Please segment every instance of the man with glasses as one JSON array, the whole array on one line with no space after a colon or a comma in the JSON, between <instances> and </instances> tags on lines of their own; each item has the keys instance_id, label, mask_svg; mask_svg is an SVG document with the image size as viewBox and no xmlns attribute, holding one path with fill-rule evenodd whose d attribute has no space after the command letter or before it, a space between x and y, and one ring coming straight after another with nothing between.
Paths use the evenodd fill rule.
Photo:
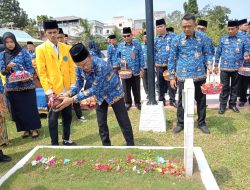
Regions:
<instances>
[{"instance_id":1,"label":"man with glasses","mask_svg":"<svg viewBox=\"0 0 250 190\"><path fill-rule=\"evenodd\" d=\"M206 125L206 95L201 92L201 85L206 82L206 67L208 68L208 72L211 73L212 67L212 57L209 46L206 41L206 36L202 33L195 30L196 24L196 19L194 15L190 14L186 14L182 19L181 23L183 30L183 32L174 38L171 44L171 48L170 59L168 64L168 68L170 75L170 83L172 88L176 88L178 80L179 90L178 94L177 121L177 126L173 130L174 133L178 133L183 130L184 126L184 110L182 104L182 93L184 86L185 79L190 78L194 79L195 93L195 99L197 103L198 124L198 128L205 134L209 134L210 132ZM176 82L175 73L177 76L177 80ZM203 61L206 60L206 63Z\"/></svg>"},{"instance_id":2,"label":"man with glasses","mask_svg":"<svg viewBox=\"0 0 250 190\"><path fill-rule=\"evenodd\" d=\"M57 38L58 32L58 23L54 20L44 21L43 25L47 41L37 47L36 52L36 59L38 74L40 78L40 81L45 93L48 97L49 100L57 96L67 94L65 93L75 86L76 79L75 72L75 65L73 61L69 52L69 48L66 44L59 42ZM70 140L70 129L72 118L72 107L70 104L61 111L62 115L63 135L63 145L75 145L75 143ZM58 122L59 112L54 111L50 108L48 115L48 123L51 140L51 145L59 145L58 138Z\"/></svg>"},{"instance_id":3,"label":"man with glasses","mask_svg":"<svg viewBox=\"0 0 250 190\"><path fill-rule=\"evenodd\" d=\"M167 69L170 52L170 46L172 41L175 36L175 34L171 32L167 32L166 29L166 24L164 19L158 19L160 20L156 20L156 26L157 38L156 36L154 41L155 61L155 65L157 73L157 79L159 86L159 95L158 100L163 102L164 107L166 104L165 96L165 92L169 91L170 102L170 106L177 107L175 98L176 90L172 88L171 89L170 82L165 80L163 76L163 72Z\"/></svg>"},{"instance_id":4,"label":"man with glasses","mask_svg":"<svg viewBox=\"0 0 250 190\"><path fill-rule=\"evenodd\" d=\"M128 69L132 71L132 77L127 79L122 79L122 82L125 93L125 100L127 111L131 108L132 105L131 88L133 93L135 106L136 106L138 110L141 110L141 104L140 83L140 79L143 75L144 69L144 61L143 54L141 46L141 44L135 40L133 40L132 32L130 27L127 27L123 28L123 38L124 42L123 42L118 45L117 54L117 62L121 65L121 69Z\"/></svg>"}]
</instances>

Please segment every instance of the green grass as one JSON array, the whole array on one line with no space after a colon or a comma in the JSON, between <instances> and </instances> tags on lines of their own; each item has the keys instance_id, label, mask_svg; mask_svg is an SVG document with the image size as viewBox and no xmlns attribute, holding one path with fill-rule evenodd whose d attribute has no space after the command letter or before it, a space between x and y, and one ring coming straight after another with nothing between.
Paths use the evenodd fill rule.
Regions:
<instances>
[{"instance_id":1,"label":"green grass","mask_svg":"<svg viewBox=\"0 0 250 190\"><path fill-rule=\"evenodd\" d=\"M249 139L250 129L249 119L250 113L248 109L243 109L239 115L229 110L222 116L217 114L217 110L207 110L207 124L211 131L211 135L203 135L199 129L195 128L195 138L194 140L195 146L201 146L219 186L222 189L229 189L238 190L249 189L250 185L250 177L249 173L250 169L249 158L249 151L250 143ZM167 133L140 132L138 131L140 111L136 110L129 111L130 117L133 127L136 145L142 146L146 145L151 146L183 146L183 131L179 134L173 134L172 129L176 124L176 111L173 109L166 109L167 121ZM43 145L50 144L50 139L47 126L47 119L42 119L43 128L40 131L40 135L38 139L21 139L21 133L16 133L15 125L10 121L7 122L8 128L8 133L11 140L11 145L5 148L4 152L13 158L12 162L0 165L0 176L5 174L8 170L36 145ZM88 122L83 123L74 119L72 127L72 133L71 138L79 144L77 145L101 145L96 119L95 111L90 112L84 112L84 114L88 120ZM111 140L113 145L125 145L124 139L112 111L109 111L108 120L110 131ZM61 127L59 131L61 136Z\"/></svg>"},{"instance_id":2,"label":"green grass","mask_svg":"<svg viewBox=\"0 0 250 190\"><path fill-rule=\"evenodd\" d=\"M168 175L162 175L157 172L152 172L145 174L138 174L132 171L133 164L126 164L124 160L125 160L128 154L132 154L135 159L146 159L150 158L154 159L158 156L162 156L167 159L173 159L182 160L183 156L183 152L181 149L175 150L141 150L135 149L125 150L115 149L117 150L109 149L107 150L101 149L61 150L52 150L45 149L39 150L36 154L50 156L55 155L58 160L66 158L73 160L68 165L58 164L46 170L44 165L38 165L34 167L31 166L30 162L17 172L3 185L2 189L72 189L89 189L94 190L105 189L103 190L127 189L131 190L134 189L138 190L151 189L165 189L166 187L178 190L194 189L199 190L204 188L200 178L195 178L175 177ZM123 170L119 173L115 172L115 169L109 172L101 171L96 171L93 166L97 163L103 163L107 164L109 159L116 160L123 159L119 162ZM83 159L87 161L81 165L74 165L73 161L79 159ZM63 182L63 181L67 182L66 186Z\"/></svg>"}]
</instances>

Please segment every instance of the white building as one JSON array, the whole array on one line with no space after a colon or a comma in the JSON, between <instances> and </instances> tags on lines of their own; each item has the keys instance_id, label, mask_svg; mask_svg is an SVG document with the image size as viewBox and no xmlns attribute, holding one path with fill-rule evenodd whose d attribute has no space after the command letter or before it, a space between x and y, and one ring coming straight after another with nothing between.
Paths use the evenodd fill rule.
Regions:
<instances>
[{"instance_id":1,"label":"white building","mask_svg":"<svg viewBox=\"0 0 250 190\"><path fill-rule=\"evenodd\" d=\"M104 27L104 23L101 22L96 20L91 20L92 21L89 21L90 26L91 24L91 34L96 35L103 35Z\"/></svg>"},{"instance_id":2,"label":"white building","mask_svg":"<svg viewBox=\"0 0 250 190\"><path fill-rule=\"evenodd\" d=\"M112 17L114 18L110 21L105 22L104 27L103 35L107 36L107 35L111 34L114 28L116 27L120 29L122 33L122 29L125 27L131 27L132 29L133 25L133 21L132 19L128 19L123 16L118 16L116 17Z\"/></svg>"},{"instance_id":3,"label":"white building","mask_svg":"<svg viewBox=\"0 0 250 190\"><path fill-rule=\"evenodd\" d=\"M81 19L80 17L70 16L64 16L66 17L61 17L53 18L58 22L58 26L63 29L64 33L69 35L70 36L77 37L79 33L80 33L84 30L83 29L80 25L80 21Z\"/></svg>"}]
</instances>

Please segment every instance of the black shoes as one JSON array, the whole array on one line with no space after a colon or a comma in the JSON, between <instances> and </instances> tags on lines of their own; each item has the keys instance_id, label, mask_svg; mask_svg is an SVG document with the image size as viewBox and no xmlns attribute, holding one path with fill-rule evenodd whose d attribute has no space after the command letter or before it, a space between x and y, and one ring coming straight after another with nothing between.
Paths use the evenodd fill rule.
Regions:
<instances>
[{"instance_id":1,"label":"black shoes","mask_svg":"<svg viewBox=\"0 0 250 190\"><path fill-rule=\"evenodd\" d=\"M136 108L139 110L141 110L141 104L137 104L139 105L136 105Z\"/></svg>"},{"instance_id":2,"label":"black shoes","mask_svg":"<svg viewBox=\"0 0 250 190\"><path fill-rule=\"evenodd\" d=\"M240 112L238 108L235 106L229 106L229 109L232 109L233 112L238 113Z\"/></svg>"},{"instance_id":3,"label":"black shoes","mask_svg":"<svg viewBox=\"0 0 250 190\"><path fill-rule=\"evenodd\" d=\"M244 107L245 103L246 102L241 102L237 105L240 107Z\"/></svg>"},{"instance_id":4,"label":"black shoes","mask_svg":"<svg viewBox=\"0 0 250 190\"><path fill-rule=\"evenodd\" d=\"M218 112L220 114L224 114L225 112L225 108L220 108Z\"/></svg>"},{"instance_id":5,"label":"black shoes","mask_svg":"<svg viewBox=\"0 0 250 190\"><path fill-rule=\"evenodd\" d=\"M176 126L173 130L173 133L177 133L181 132L184 128L180 126Z\"/></svg>"},{"instance_id":6,"label":"black shoes","mask_svg":"<svg viewBox=\"0 0 250 190\"><path fill-rule=\"evenodd\" d=\"M198 126L198 130L199 129L205 134L210 134L210 132L206 125L202 126Z\"/></svg>"},{"instance_id":7,"label":"black shoes","mask_svg":"<svg viewBox=\"0 0 250 190\"><path fill-rule=\"evenodd\" d=\"M3 154L2 150L0 150L0 162L10 162L11 161L11 157Z\"/></svg>"}]
</instances>

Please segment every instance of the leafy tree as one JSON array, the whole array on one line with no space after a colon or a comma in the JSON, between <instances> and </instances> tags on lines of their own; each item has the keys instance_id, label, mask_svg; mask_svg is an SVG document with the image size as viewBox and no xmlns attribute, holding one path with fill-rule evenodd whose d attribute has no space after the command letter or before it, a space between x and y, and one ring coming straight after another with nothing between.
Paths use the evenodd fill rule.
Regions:
<instances>
[{"instance_id":1,"label":"leafy tree","mask_svg":"<svg viewBox=\"0 0 250 190\"><path fill-rule=\"evenodd\" d=\"M22 29L25 31L33 37L36 38L40 37L39 36L39 31L36 25L36 20L32 19L29 19L28 21L28 25L24 27L26 28Z\"/></svg>"},{"instance_id":2,"label":"leafy tree","mask_svg":"<svg viewBox=\"0 0 250 190\"><path fill-rule=\"evenodd\" d=\"M86 45L87 45L89 40L94 40L94 36L91 33L91 23L90 25L87 19L80 19L80 23L79 30L83 29L81 30L83 31L79 33L79 38L78 36L77 41L80 41Z\"/></svg>"},{"instance_id":3,"label":"leafy tree","mask_svg":"<svg viewBox=\"0 0 250 190\"><path fill-rule=\"evenodd\" d=\"M117 27L115 25L115 27L112 32L112 34L116 35L117 43L119 43L123 41L122 34L121 35L121 30Z\"/></svg>"},{"instance_id":4,"label":"leafy tree","mask_svg":"<svg viewBox=\"0 0 250 190\"><path fill-rule=\"evenodd\" d=\"M198 7L197 0L188 0L188 2L185 1L183 5L185 13L185 14L190 13L196 15L197 15L199 11L198 12Z\"/></svg>"},{"instance_id":5,"label":"leafy tree","mask_svg":"<svg viewBox=\"0 0 250 190\"><path fill-rule=\"evenodd\" d=\"M175 33L179 33L182 32L181 26L181 22L183 15L181 12L182 11L178 11L177 10L173 11L174 12L168 14L165 20L166 20L167 27L173 27L175 29Z\"/></svg>"},{"instance_id":6,"label":"leafy tree","mask_svg":"<svg viewBox=\"0 0 250 190\"><path fill-rule=\"evenodd\" d=\"M28 16L25 11L21 8L20 9L19 2L16 0L0 0L0 26L5 26L9 24L22 29L23 28L28 24Z\"/></svg>"}]
</instances>

